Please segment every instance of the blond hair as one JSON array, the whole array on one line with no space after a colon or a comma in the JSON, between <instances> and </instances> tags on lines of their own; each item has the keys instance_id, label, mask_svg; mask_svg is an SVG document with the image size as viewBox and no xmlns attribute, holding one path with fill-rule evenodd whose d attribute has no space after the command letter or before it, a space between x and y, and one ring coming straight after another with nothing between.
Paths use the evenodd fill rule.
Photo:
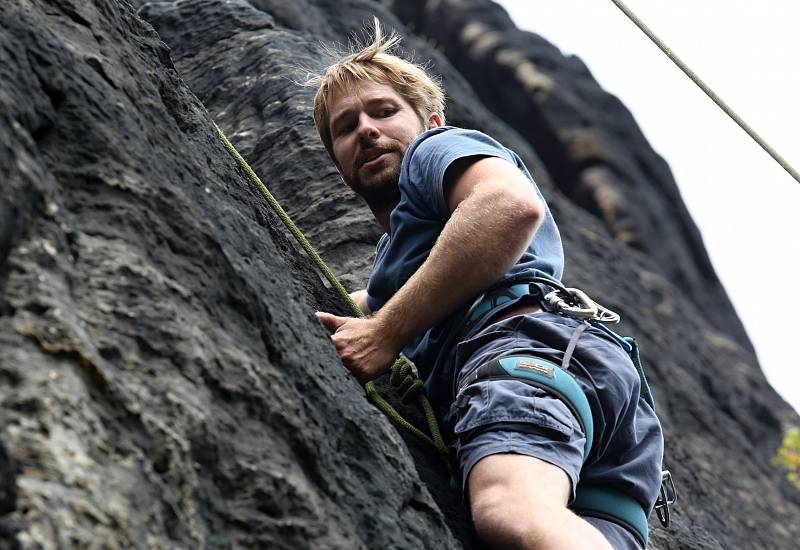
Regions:
<instances>
[{"instance_id":1,"label":"blond hair","mask_svg":"<svg viewBox=\"0 0 800 550\"><path fill-rule=\"evenodd\" d=\"M424 125L429 115L433 113L439 114L444 124L445 96L440 84L427 74L425 68L389 52L401 42L401 37L394 32L388 37L384 35L379 22L375 17L374 22L374 37L371 43L356 51L359 45L351 46L351 51L348 55L338 54L339 60L327 68L323 73L309 79L307 84L319 86L314 98L314 120L318 133L330 156L334 158L332 148L332 137L330 133L330 114L328 103L333 93L337 91L350 89L365 81L389 85L414 109Z\"/></svg>"}]
</instances>

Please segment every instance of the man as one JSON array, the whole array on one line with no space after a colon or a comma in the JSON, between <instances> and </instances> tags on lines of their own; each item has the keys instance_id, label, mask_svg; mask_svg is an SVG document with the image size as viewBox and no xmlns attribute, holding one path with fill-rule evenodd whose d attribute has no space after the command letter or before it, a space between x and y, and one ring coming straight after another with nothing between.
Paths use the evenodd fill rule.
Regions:
<instances>
[{"instance_id":1,"label":"man","mask_svg":"<svg viewBox=\"0 0 800 550\"><path fill-rule=\"evenodd\" d=\"M559 232L541 194L519 157L484 133L445 126L443 91L421 68L389 53L400 38L384 38L377 23L374 43L341 59L318 78L314 109L315 122L321 138L345 183L364 198L386 233L381 238L367 289L350 295L369 317L362 319L318 313L344 363L362 382L381 376L401 350L415 363L426 380L426 390L439 410L453 402L454 443L477 534L495 548L642 548L642 542L629 530L610 520L576 515L568 508L579 480L623 490L649 513L657 497L661 477L662 434L652 409L639 398L639 377L628 357L615 341L593 326L542 310L536 285L531 294L516 295L464 326L468 308L484 291L506 292L539 275L559 280L564 268ZM500 358L519 354L560 362L564 359L592 407L595 440L584 466L585 431L569 406L550 392L515 379L467 380L480 367Z\"/></svg>"}]
</instances>

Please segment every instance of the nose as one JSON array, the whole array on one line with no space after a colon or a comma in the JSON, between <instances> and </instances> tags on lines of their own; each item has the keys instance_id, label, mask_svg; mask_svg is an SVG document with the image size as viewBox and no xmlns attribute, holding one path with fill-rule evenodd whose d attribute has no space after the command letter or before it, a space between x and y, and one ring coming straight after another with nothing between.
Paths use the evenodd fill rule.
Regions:
<instances>
[{"instance_id":1,"label":"nose","mask_svg":"<svg viewBox=\"0 0 800 550\"><path fill-rule=\"evenodd\" d=\"M373 118L366 113L362 112L359 116L357 131L358 137L363 141L373 141L379 137L379 131Z\"/></svg>"}]
</instances>

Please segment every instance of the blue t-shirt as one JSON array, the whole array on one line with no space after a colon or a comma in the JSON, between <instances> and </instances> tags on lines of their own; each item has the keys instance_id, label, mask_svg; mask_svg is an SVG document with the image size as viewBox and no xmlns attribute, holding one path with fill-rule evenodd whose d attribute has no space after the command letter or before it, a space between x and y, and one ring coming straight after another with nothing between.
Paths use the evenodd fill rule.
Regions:
<instances>
[{"instance_id":1,"label":"blue t-shirt","mask_svg":"<svg viewBox=\"0 0 800 550\"><path fill-rule=\"evenodd\" d=\"M422 134L411 143L403 159L399 180L400 202L390 215L390 234L383 234L378 243L376 256L367 288L367 302L371 311L379 310L425 261L451 214L444 194L443 183L446 170L455 160L474 156L483 157L487 156L503 158L517 166L530 181L545 206L545 219L519 261L489 290L530 280L534 276L545 276L561 281L564 261L560 236L554 220L530 174L517 154L481 132L446 126L432 129ZM424 381L431 372L451 329L462 322L467 308L474 302L473 298L448 318L411 342L403 349L403 353L416 364ZM482 328L476 324L473 330Z\"/></svg>"}]
</instances>

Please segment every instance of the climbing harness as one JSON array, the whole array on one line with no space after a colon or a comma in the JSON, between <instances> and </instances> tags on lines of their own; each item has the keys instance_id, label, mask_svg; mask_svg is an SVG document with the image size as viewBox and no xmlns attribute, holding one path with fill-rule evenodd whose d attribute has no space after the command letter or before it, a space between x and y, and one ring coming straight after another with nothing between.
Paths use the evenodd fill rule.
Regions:
<instances>
[{"instance_id":1,"label":"climbing harness","mask_svg":"<svg viewBox=\"0 0 800 550\"><path fill-rule=\"evenodd\" d=\"M555 281L542 277L534 277L531 283L521 283L489 292L478 298L466 316L465 327L473 327L478 320L494 315L496 308L515 299L530 295L539 299L549 311L581 321L571 336L560 365L536 356L518 355L500 358L481 365L453 389L454 400L447 418L452 418L468 403L469 395L464 389L482 379L515 379L546 390L564 403L578 420L585 434L584 464L588 457L594 441L593 418L587 397L575 378L568 373L572 357L581 334L589 327L596 327L614 340L631 358L641 381L641 395L655 412L655 403L644 372L637 344L633 338L620 336L601 323L620 321L619 315L594 301L586 293L574 288L567 288ZM607 519L625 527L646 547L649 535L646 510L634 499L622 492L607 487L589 486L579 481L571 507L575 512ZM671 472L663 469L661 487L654 509L662 525L666 528L670 523L670 507L677 499ZM539 285L545 285L556 289L543 296ZM459 339L466 333L463 329L458 331ZM447 361L455 360L451 353Z\"/></svg>"},{"instance_id":2,"label":"climbing harness","mask_svg":"<svg viewBox=\"0 0 800 550\"><path fill-rule=\"evenodd\" d=\"M800 174L780 155L734 111L656 35L641 19L620 0L611 1L656 45L713 101L757 143L791 176L800 183Z\"/></svg>"},{"instance_id":3,"label":"climbing harness","mask_svg":"<svg viewBox=\"0 0 800 550\"><path fill-rule=\"evenodd\" d=\"M366 383L364 387L367 398L397 425L433 447L450 466L450 452L442 437L433 409L422 389L423 384L419 379L411 362L402 353L390 368L390 383L402 392L401 400L406 403L416 399L426 419L430 435L426 434L402 417L399 412L379 394L372 381ZM348 306L355 317L364 318L364 314L306 238L241 155L215 123L215 128L222 144L287 228Z\"/></svg>"}]
</instances>

